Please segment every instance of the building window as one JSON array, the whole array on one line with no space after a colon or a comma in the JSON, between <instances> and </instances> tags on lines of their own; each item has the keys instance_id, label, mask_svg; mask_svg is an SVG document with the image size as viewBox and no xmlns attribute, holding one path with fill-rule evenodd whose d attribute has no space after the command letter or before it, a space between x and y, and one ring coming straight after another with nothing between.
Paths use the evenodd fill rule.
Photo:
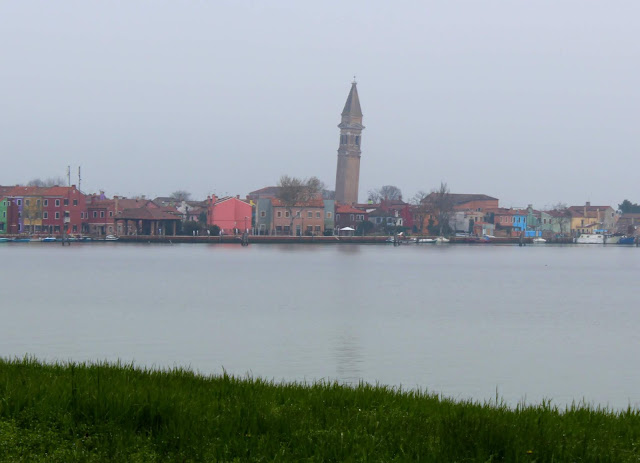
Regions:
<instances>
[{"instance_id":1,"label":"building window","mask_svg":"<svg viewBox=\"0 0 640 463\"><path fill-rule=\"evenodd\" d=\"M266 218L266 211L261 211L260 213L260 217L264 218L265 216Z\"/></svg>"},{"instance_id":2,"label":"building window","mask_svg":"<svg viewBox=\"0 0 640 463\"><path fill-rule=\"evenodd\" d=\"M321 214L320 212L316 212L316 218L319 219L321 218Z\"/></svg>"},{"instance_id":3,"label":"building window","mask_svg":"<svg viewBox=\"0 0 640 463\"><path fill-rule=\"evenodd\" d=\"M48 199L45 199L44 202L44 206L48 206Z\"/></svg>"},{"instance_id":4,"label":"building window","mask_svg":"<svg viewBox=\"0 0 640 463\"><path fill-rule=\"evenodd\" d=\"M354 214L350 214L350 221L354 221Z\"/></svg>"},{"instance_id":5,"label":"building window","mask_svg":"<svg viewBox=\"0 0 640 463\"><path fill-rule=\"evenodd\" d=\"M331 219L332 217L332 212L328 212L326 213L327 219Z\"/></svg>"},{"instance_id":6,"label":"building window","mask_svg":"<svg viewBox=\"0 0 640 463\"><path fill-rule=\"evenodd\" d=\"M72 228L74 233L77 233L77 225L73 225L73 226Z\"/></svg>"},{"instance_id":7,"label":"building window","mask_svg":"<svg viewBox=\"0 0 640 463\"><path fill-rule=\"evenodd\" d=\"M93 218L97 218L97 211L93 211Z\"/></svg>"},{"instance_id":8,"label":"building window","mask_svg":"<svg viewBox=\"0 0 640 463\"><path fill-rule=\"evenodd\" d=\"M281 218L282 216L282 211L277 211L276 215L277 215L278 218Z\"/></svg>"},{"instance_id":9,"label":"building window","mask_svg":"<svg viewBox=\"0 0 640 463\"><path fill-rule=\"evenodd\" d=\"M312 211L308 211L307 216L308 219L312 219L313 217L313 213Z\"/></svg>"},{"instance_id":10,"label":"building window","mask_svg":"<svg viewBox=\"0 0 640 463\"><path fill-rule=\"evenodd\" d=\"M285 211L285 217L288 218L290 217L290 213L289 211Z\"/></svg>"},{"instance_id":11,"label":"building window","mask_svg":"<svg viewBox=\"0 0 640 463\"><path fill-rule=\"evenodd\" d=\"M64 206L68 206L69 204L69 199L64 199Z\"/></svg>"},{"instance_id":12,"label":"building window","mask_svg":"<svg viewBox=\"0 0 640 463\"><path fill-rule=\"evenodd\" d=\"M105 217L105 213L104 211L100 211L100 217L103 218Z\"/></svg>"},{"instance_id":13,"label":"building window","mask_svg":"<svg viewBox=\"0 0 640 463\"><path fill-rule=\"evenodd\" d=\"M73 206L78 206L78 201L79 200L75 199L73 201Z\"/></svg>"},{"instance_id":14,"label":"building window","mask_svg":"<svg viewBox=\"0 0 640 463\"><path fill-rule=\"evenodd\" d=\"M340 220L340 214L336 214L336 220Z\"/></svg>"},{"instance_id":15,"label":"building window","mask_svg":"<svg viewBox=\"0 0 640 463\"><path fill-rule=\"evenodd\" d=\"M355 139L355 143L358 147L360 144L360 136L356 136Z\"/></svg>"},{"instance_id":16,"label":"building window","mask_svg":"<svg viewBox=\"0 0 640 463\"><path fill-rule=\"evenodd\" d=\"M25 206L29 207L30 205L30 201L31 200L27 199L25 201Z\"/></svg>"},{"instance_id":17,"label":"building window","mask_svg":"<svg viewBox=\"0 0 640 463\"><path fill-rule=\"evenodd\" d=\"M48 219L48 212L44 211L46 212L43 212L43 219Z\"/></svg>"},{"instance_id":18,"label":"building window","mask_svg":"<svg viewBox=\"0 0 640 463\"><path fill-rule=\"evenodd\" d=\"M55 219L59 219L60 218L60 214L59 212L55 212Z\"/></svg>"},{"instance_id":19,"label":"building window","mask_svg":"<svg viewBox=\"0 0 640 463\"><path fill-rule=\"evenodd\" d=\"M42 200L38 199L36 201L36 206L40 207L39 206L41 205L41 201Z\"/></svg>"},{"instance_id":20,"label":"building window","mask_svg":"<svg viewBox=\"0 0 640 463\"><path fill-rule=\"evenodd\" d=\"M113 211L109 211L109 217L113 217Z\"/></svg>"},{"instance_id":21,"label":"building window","mask_svg":"<svg viewBox=\"0 0 640 463\"><path fill-rule=\"evenodd\" d=\"M61 200L57 199L55 201L55 206L58 207L60 206L60 201Z\"/></svg>"},{"instance_id":22,"label":"building window","mask_svg":"<svg viewBox=\"0 0 640 463\"><path fill-rule=\"evenodd\" d=\"M20 206L22 205L22 200L20 199L17 200L17 205Z\"/></svg>"},{"instance_id":23,"label":"building window","mask_svg":"<svg viewBox=\"0 0 640 463\"><path fill-rule=\"evenodd\" d=\"M109 232L112 233L113 231L113 227L111 226L109 226Z\"/></svg>"},{"instance_id":24,"label":"building window","mask_svg":"<svg viewBox=\"0 0 640 463\"><path fill-rule=\"evenodd\" d=\"M295 216L296 218L300 218L301 216L301 212L300 210L296 212Z\"/></svg>"}]
</instances>

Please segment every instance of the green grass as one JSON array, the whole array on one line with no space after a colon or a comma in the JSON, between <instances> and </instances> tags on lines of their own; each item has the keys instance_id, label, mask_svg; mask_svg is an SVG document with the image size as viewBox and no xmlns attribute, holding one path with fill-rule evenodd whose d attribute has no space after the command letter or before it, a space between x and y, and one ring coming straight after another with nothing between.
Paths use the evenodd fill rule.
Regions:
<instances>
[{"instance_id":1,"label":"green grass","mask_svg":"<svg viewBox=\"0 0 640 463\"><path fill-rule=\"evenodd\" d=\"M50 462L89 461L314 461L535 462L615 462L640 461L640 413L633 408L622 412L578 406L560 410L548 403L510 408L501 403L456 402L421 392L395 390L387 387L362 384L354 388L331 384L276 384L259 379L224 376L203 377L182 369L159 371L138 369L130 365L94 364L43 364L28 358L20 360L0 360L0 461Z\"/></svg>"}]
</instances>

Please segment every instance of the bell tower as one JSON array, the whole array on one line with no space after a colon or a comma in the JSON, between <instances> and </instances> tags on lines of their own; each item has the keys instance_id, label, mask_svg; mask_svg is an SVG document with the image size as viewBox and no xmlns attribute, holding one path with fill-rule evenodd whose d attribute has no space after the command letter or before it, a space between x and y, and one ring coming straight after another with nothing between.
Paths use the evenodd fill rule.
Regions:
<instances>
[{"instance_id":1,"label":"bell tower","mask_svg":"<svg viewBox=\"0 0 640 463\"><path fill-rule=\"evenodd\" d=\"M335 196L335 200L340 203L350 205L358 202L359 175L361 151L361 132L365 128L362 124L362 115L357 88L357 83L354 78L351 88L341 115L341 122L338 126L340 129L340 141L338 151L338 156L336 176Z\"/></svg>"}]
</instances>

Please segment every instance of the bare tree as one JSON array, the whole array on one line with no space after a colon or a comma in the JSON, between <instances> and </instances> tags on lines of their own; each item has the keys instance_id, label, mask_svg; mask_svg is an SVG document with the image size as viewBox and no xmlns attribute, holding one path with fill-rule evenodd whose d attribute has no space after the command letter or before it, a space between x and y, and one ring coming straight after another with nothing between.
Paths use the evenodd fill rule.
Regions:
<instances>
[{"instance_id":1,"label":"bare tree","mask_svg":"<svg viewBox=\"0 0 640 463\"><path fill-rule=\"evenodd\" d=\"M303 206L303 204L314 198L324 190L324 184L318 178L314 177L306 179L301 179L294 177L290 177L284 174L280 179L278 184L279 190L276 196L280 201L289 213L290 221L290 233L293 233L293 224L295 216L292 210L298 206Z\"/></svg>"},{"instance_id":2,"label":"bare tree","mask_svg":"<svg viewBox=\"0 0 640 463\"><path fill-rule=\"evenodd\" d=\"M419 223L419 229L420 233L424 233L424 227L425 219L433 209L427 198L429 194L421 190L420 190L410 199L410 203L414 206L417 213L417 219Z\"/></svg>"},{"instance_id":3,"label":"bare tree","mask_svg":"<svg viewBox=\"0 0 640 463\"><path fill-rule=\"evenodd\" d=\"M428 197L428 201L436 215L438 222L439 232L440 236L449 226L449 220L453 211L453 201L448 187L446 183L442 182L440 186L437 190L433 190Z\"/></svg>"},{"instance_id":4,"label":"bare tree","mask_svg":"<svg viewBox=\"0 0 640 463\"><path fill-rule=\"evenodd\" d=\"M570 231L570 228L572 215L570 210L565 203L559 202L552 206L555 213L554 216L559 227L560 234L564 235Z\"/></svg>"},{"instance_id":5,"label":"bare tree","mask_svg":"<svg viewBox=\"0 0 640 463\"><path fill-rule=\"evenodd\" d=\"M170 196L173 199L178 202L190 200L191 196L192 195L188 192L184 190L178 190L173 192Z\"/></svg>"},{"instance_id":6,"label":"bare tree","mask_svg":"<svg viewBox=\"0 0 640 463\"><path fill-rule=\"evenodd\" d=\"M45 187L62 186L67 184L67 182L64 178L57 176L59 177L50 177L45 179L37 178L33 179L28 182L26 186L41 187Z\"/></svg>"},{"instance_id":7,"label":"bare tree","mask_svg":"<svg viewBox=\"0 0 640 463\"><path fill-rule=\"evenodd\" d=\"M402 194L401 189L397 187L392 185L385 185L377 189L369 190L368 195L368 200L374 203L378 203L384 200L398 200L402 198Z\"/></svg>"}]
</instances>

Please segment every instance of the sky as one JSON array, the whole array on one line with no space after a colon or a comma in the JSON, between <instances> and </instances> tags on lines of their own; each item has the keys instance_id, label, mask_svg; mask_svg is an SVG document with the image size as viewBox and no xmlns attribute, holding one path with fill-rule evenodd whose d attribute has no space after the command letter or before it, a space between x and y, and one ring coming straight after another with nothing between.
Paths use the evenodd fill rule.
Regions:
<instances>
[{"instance_id":1,"label":"sky","mask_svg":"<svg viewBox=\"0 0 640 463\"><path fill-rule=\"evenodd\" d=\"M82 167L82 190L89 193L104 190L107 194L161 196L183 189L200 199L209 194L240 195L278 182L279 176L318 177L333 189L335 182L340 115L355 75L364 117L359 199L365 201L368 191L389 184L399 186L406 200L420 190L429 192L445 181L453 193L483 193L499 198L501 206L547 208L557 203L617 205L625 199L640 203L637 178L640 165L640 1L552 0L331 1L88 1L0 1L0 184L14 185L38 178L65 176L68 165L77 184L77 167Z\"/></svg>"}]
</instances>

